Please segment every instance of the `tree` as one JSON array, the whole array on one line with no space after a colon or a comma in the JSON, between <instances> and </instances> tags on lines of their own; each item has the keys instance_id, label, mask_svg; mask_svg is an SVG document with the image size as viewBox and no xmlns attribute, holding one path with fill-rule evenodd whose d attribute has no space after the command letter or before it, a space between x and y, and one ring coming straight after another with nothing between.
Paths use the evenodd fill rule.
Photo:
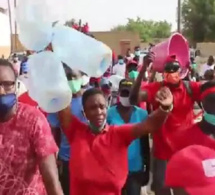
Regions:
<instances>
[{"instance_id":1,"label":"tree","mask_svg":"<svg viewBox=\"0 0 215 195\"><path fill-rule=\"evenodd\" d=\"M125 25L119 25L113 28L112 31L126 31L137 32L139 33L142 40L145 41L149 41L154 38L164 38L169 37L169 36L171 33L171 24L165 21L161 21L157 22L150 20L144 20L138 17L139 18L134 19L130 19L129 17L127 24Z\"/></svg>"},{"instance_id":2,"label":"tree","mask_svg":"<svg viewBox=\"0 0 215 195\"><path fill-rule=\"evenodd\" d=\"M215 0L185 0L182 4L182 14L183 32L191 41L195 42L214 41L215 39Z\"/></svg>"}]
</instances>

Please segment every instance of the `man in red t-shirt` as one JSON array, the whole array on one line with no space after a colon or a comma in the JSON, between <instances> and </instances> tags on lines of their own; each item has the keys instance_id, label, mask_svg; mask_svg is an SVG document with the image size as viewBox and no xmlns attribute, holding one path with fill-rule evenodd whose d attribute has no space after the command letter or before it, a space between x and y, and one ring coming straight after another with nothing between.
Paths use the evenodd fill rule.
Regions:
<instances>
[{"instance_id":1,"label":"man in red t-shirt","mask_svg":"<svg viewBox=\"0 0 215 195\"><path fill-rule=\"evenodd\" d=\"M192 145L181 150L175 154L173 156L168 163L167 167L165 183L166 183L166 186L173 188L175 195L214 195L215 193L215 151L207 147L198 145Z\"/></svg>"},{"instance_id":2,"label":"man in red t-shirt","mask_svg":"<svg viewBox=\"0 0 215 195\"><path fill-rule=\"evenodd\" d=\"M105 97L100 89L92 88L84 92L82 99L83 109L85 116L88 120L88 124L86 124L77 119L74 115L71 115L70 108L67 108L59 113L60 124L66 135L71 148L70 169L71 173L70 178L71 185L70 194L75 195L121 195L121 190L126 181L128 170L128 166L127 153L128 147L132 141L160 127L170 111L172 106L172 95L168 88L162 88L157 94L156 99L160 104L159 108L143 122L138 124L130 124L119 126L109 126L106 124L107 110Z\"/></svg>"},{"instance_id":3,"label":"man in red t-shirt","mask_svg":"<svg viewBox=\"0 0 215 195\"><path fill-rule=\"evenodd\" d=\"M200 83L192 82L188 83L190 88L192 92L192 98L189 93L187 87L184 82L180 78L180 65L175 56L168 57L165 63L163 77L164 75L164 82L156 82L150 83L144 87L140 90L142 79L148 66L152 61L154 55L149 55L144 58L144 64L140 72L132 90L130 98L130 103L136 104L142 101L149 103L153 106L153 109L156 109L158 105L154 100L154 98L158 90L163 86L167 86L173 94L174 100L174 106L173 111L164 124L157 132L153 134L153 151L154 155L153 168L153 182L152 187L156 195L171 195L170 189L165 189L164 184L165 172L167 160L170 158L171 154L170 140L168 139L170 134L174 134L180 131L180 127L183 127L183 129L187 129L192 125L194 118L193 107L195 101L199 100L200 96Z\"/></svg>"},{"instance_id":4,"label":"man in red t-shirt","mask_svg":"<svg viewBox=\"0 0 215 195\"><path fill-rule=\"evenodd\" d=\"M0 172L1 176L0 183L0 194L14 195L16 194L25 195L29 194L50 195L63 195L63 193L58 178L55 154L59 151L52 136L50 127L44 115L39 111L33 107L22 103L17 103L16 88L17 77L12 65L6 60L0 59L0 155Z\"/></svg>"}]
</instances>

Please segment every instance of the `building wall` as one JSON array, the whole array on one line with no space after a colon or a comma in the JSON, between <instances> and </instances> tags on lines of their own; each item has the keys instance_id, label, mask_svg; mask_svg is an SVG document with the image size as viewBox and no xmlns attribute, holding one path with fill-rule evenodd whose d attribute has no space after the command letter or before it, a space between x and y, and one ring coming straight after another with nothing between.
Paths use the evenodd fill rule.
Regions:
<instances>
[{"instance_id":1,"label":"building wall","mask_svg":"<svg viewBox=\"0 0 215 195\"><path fill-rule=\"evenodd\" d=\"M133 50L135 46L139 46L141 42L140 37L138 33L121 31L117 32L118 31L115 31L111 32L92 32L92 33L95 37L97 39L103 42L109 46L112 49L117 53L115 54L122 54L122 47L123 47L121 43L124 42L130 42L130 49Z\"/></svg>"},{"instance_id":2,"label":"building wall","mask_svg":"<svg viewBox=\"0 0 215 195\"><path fill-rule=\"evenodd\" d=\"M215 56L215 43L213 42L204 42L202 43L197 43L196 48L196 49L200 50L202 58L203 57L209 57L207 56L211 55Z\"/></svg>"},{"instance_id":3,"label":"building wall","mask_svg":"<svg viewBox=\"0 0 215 195\"><path fill-rule=\"evenodd\" d=\"M121 42L125 41L126 42L130 42L130 47L133 51L134 46L140 45L140 38L138 33L128 32L110 32L106 31L108 32L92 32L92 33L95 37L97 39L103 42L116 52L117 54L121 54L122 46L121 47ZM13 46L15 51L19 52L25 50L25 49L20 42L17 36L13 35ZM15 37L17 38L16 45L15 44Z\"/></svg>"},{"instance_id":4,"label":"building wall","mask_svg":"<svg viewBox=\"0 0 215 195\"><path fill-rule=\"evenodd\" d=\"M10 54L11 50L9 46L0 46L0 58L5 57L3 58L8 58Z\"/></svg>"}]
</instances>

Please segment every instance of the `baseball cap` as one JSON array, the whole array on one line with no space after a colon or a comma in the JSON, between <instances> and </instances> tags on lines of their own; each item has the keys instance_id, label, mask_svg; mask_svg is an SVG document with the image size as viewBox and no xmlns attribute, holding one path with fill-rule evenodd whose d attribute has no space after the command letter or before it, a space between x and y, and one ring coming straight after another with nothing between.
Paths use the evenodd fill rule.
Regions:
<instances>
[{"instance_id":1,"label":"baseball cap","mask_svg":"<svg viewBox=\"0 0 215 195\"><path fill-rule=\"evenodd\" d=\"M196 145L192 145L180 151L173 155L169 162L167 166L166 175L166 186L174 188L183 188L190 195L215 195L215 151L207 147Z\"/></svg>"},{"instance_id":2,"label":"baseball cap","mask_svg":"<svg viewBox=\"0 0 215 195\"><path fill-rule=\"evenodd\" d=\"M122 79L119 84L119 87L120 91L125 90L129 90L130 92L130 88L131 89L133 85L133 81L132 80L125 78L127 79Z\"/></svg>"},{"instance_id":3,"label":"baseball cap","mask_svg":"<svg viewBox=\"0 0 215 195\"><path fill-rule=\"evenodd\" d=\"M176 57L176 55L169 55L171 56L167 56L167 57L164 64L164 71L170 73L178 71L180 67L180 64Z\"/></svg>"}]
</instances>

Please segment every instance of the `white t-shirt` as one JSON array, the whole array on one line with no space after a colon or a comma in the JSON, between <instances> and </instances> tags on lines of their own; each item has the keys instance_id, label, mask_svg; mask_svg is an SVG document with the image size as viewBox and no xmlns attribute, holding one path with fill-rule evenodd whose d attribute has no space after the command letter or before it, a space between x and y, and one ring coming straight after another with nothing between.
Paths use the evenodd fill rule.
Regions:
<instances>
[{"instance_id":1,"label":"white t-shirt","mask_svg":"<svg viewBox=\"0 0 215 195\"><path fill-rule=\"evenodd\" d=\"M17 83L17 96L19 97L20 96L27 91L27 90L24 83L20 80L18 78Z\"/></svg>"},{"instance_id":2,"label":"white t-shirt","mask_svg":"<svg viewBox=\"0 0 215 195\"><path fill-rule=\"evenodd\" d=\"M125 63L121 65L120 64L116 64L113 68L113 74L119 75L120 76L125 77L126 68L126 64Z\"/></svg>"},{"instance_id":3,"label":"white t-shirt","mask_svg":"<svg viewBox=\"0 0 215 195\"><path fill-rule=\"evenodd\" d=\"M29 82L28 75L26 74L22 74L24 75L19 76L19 80L22 81L22 82L25 86L28 91L29 89Z\"/></svg>"},{"instance_id":4,"label":"white t-shirt","mask_svg":"<svg viewBox=\"0 0 215 195\"><path fill-rule=\"evenodd\" d=\"M214 67L215 65L213 65L209 66L208 64L204 64L201 69L200 73L198 74L202 77L203 77L206 71L209 70L214 70Z\"/></svg>"}]
</instances>

